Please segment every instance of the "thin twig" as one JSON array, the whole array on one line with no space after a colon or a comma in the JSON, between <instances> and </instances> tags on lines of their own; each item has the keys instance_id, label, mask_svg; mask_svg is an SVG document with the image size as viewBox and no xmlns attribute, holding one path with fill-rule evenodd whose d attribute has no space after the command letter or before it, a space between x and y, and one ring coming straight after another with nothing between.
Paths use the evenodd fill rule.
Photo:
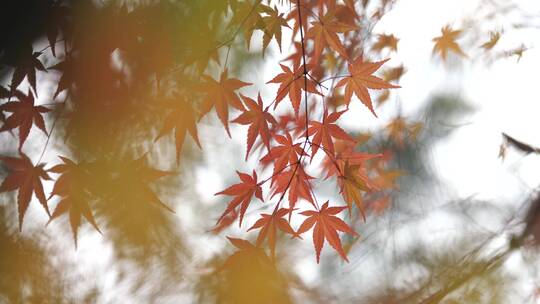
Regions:
<instances>
[{"instance_id":1,"label":"thin twig","mask_svg":"<svg viewBox=\"0 0 540 304\"><path fill-rule=\"evenodd\" d=\"M36 165L40 163L45 153L51 138L53 132L62 113L65 108L66 103L69 97L69 89L66 93L66 96L64 100L61 104L62 108L58 110L58 112L54 120L50 131L47 135L47 138L45 144L43 148L40 156L36 164Z\"/></svg>"}]
</instances>

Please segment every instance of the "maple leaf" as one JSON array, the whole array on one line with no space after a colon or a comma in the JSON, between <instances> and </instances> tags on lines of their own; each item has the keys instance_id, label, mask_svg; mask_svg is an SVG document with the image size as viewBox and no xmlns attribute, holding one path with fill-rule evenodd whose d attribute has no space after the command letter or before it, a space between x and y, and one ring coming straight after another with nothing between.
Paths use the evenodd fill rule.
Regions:
<instances>
[{"instance_id":1,"label":"maple leaf","mask_svg":"<svg viewBox=\"0 0 540 304\"><path fill-rule=\"evenodd\" d=\"M368 160L381 157L381 154L372 154L360 152L355 151L354 149L357 144L355 141L351 142L351 141L338 140L335 144L335 157L331 157L327 154L323 160L322 166L324 171L326 171L325 180L335 175L342 175L341 171L344 167L346 163L354 165L361 165ZM361 141L361 138L356 140Z\"/></svg>"},{"instance_id":2,"label":"maple leaf","mask_svg":"<svg viewBox=\"0 0 540 304\"><path fill-rule=\"evenodd\" d=\"M295 37L300 29L300 25L304 30L307 29L308 22L308 18L304 18L300 19L298 18L299 16L298 9L301 9L300 15L305 16L309 15L310 11L310 7L311 3L307 2L300 6L296 5L292 8L287 16L287 20L294 20L293 25L293 31L292 36Z\"/></svg>"},{"instance_id":3,"label":"maple leaf","mask_svg":"<svg viewBox=\"0 0 540 304\"><path fill-rule=\"evenodd\" d=\"M50 177L44 169L44 164L33 165L31 161L26 155L21 153L21 158L1 156L0 160L4 162L10 172L9 173L0 186L0 192L8 192L18 189L17 201L19 217L19 230L22 230L23 219L32 197L33 192L40 203L45 209L48 215L50 216L46 198L43 189L42 180L50 180Z\"/></svg>"},{"instance_id":4,"label":"maple leaf","mask_svg":"<svg viewBox=\"0 0 540 304\"><path fill-rule=\"evenodd\" d=\"M292 62L292 66L300 66L302 63L303 57L302 46L300 42L295 41L293 45L295 51L290 54L292 55L290 55L281 61L290 61ZM306 52L306 56L309 56L308 52L307 54Z\"/></svg>"},{"instance_id":5,"label":"maple leaf","mask_svg":"<svg viewBox=\"0 0 540 304\"><path fill-rule=\"evenodd\" d=\"M299 156L305 154L302 148L300 143L293 143L293 140L289 133L285 131L285 136L279 135L275 135L275 139L279 145L272 147L268 153L261 160L261 162L265 162L274 161L274 168L273 173L274 177L280 172L285 169L288 164L296 164L299 160Z\"/></svg>"},{"instance_id":6,"label":"maple leaf","mask_svg":"<svg viewBox=\"0 0 540 304\"><path fill-rule=\"evenodd\" d=\"M32 46L26 47L18 65L16 66L12 77L11 84L11 89L15 90L24 79L26 77L30 85L33 89L37 97L36 82L36 70L46 71L43 65L38 58L42 53L40 52L32 52Z\"/></svg>"},{"instance_id":7,"label":"maple leaf","mask_svg":"<svg viewBox=\"0 0 540 304\"><path fill-rule=\"evenodd\" d=\"M519 62L522 57L524 52L528 50L528 48L523 44L521 44L521 46L505 52L504 55L508 57L512 56L516 56L517 58L517 62Z\"/></svg>"},{"instance_id":8,"label":"maple leaf","mask_svg":"<svg viewBox=\"0 0 540 304\"><path fill-rule=\"evenodd\" d=\"M336 20L333 12L329 11L323 16L319 16L318 20L311 23L311 28L307 31L306 38L314 40L314 53L312 58L313 62L317 62L324 48L328 46L349 61L349 57L345 48L338 37L337 33L344 33L355 30L355 27L345 23Z\"/></svg>"},{"instance_id":9,"label":"maple leaf","mask_svg":"<svg viewBox=\"0 0 540 304\"><path fill-rule=\"evenodd\" d=\"M146 163L146 153L139 158L125 162L121 161L116 161L117 167L113 170L109 169L110 165L106 162L101 164L93 164L96 166L105 166L106 179L98 181L99 185L96 185L100 192L104 192L112 200L135 199L139 201L146 201L165 209L172 213L175 213L170 207L163 203L150 187L150 183L154 182L163 177L170 176L172 172L160 170L150 167Z\"/></svg>"},{"instance_id":10,"label":"maple leaf","mask_svg":"<svg viewBox=\"0 0 540 304\"><path fill-rule=\"evenodd\" d=\"M239 221L239 226L241 226L243 219L245 213L248 207L251 202L253 195L257 198L262 201L264 201L262 195L262 189L257 182L257 175L254 170L252 176L248 174L236 171L242 183L235 184L229 187L222 191L215 194L216 195L223 195L236 196L229 203L226 209L220 217L217 222L218 223L222 221L229 213L233 212L236 207L240 206Z\"/></svg>"},{"instance_id":11,"label":"maple leaf","mask_svg":"<svg viewBox=\"0 0 540 304\"><path fill-rule=\"evenodd\" d=\"M356 0L345 0L343 1L345 5L339 4L335 5L335 15L338 20L346 24L348 24L354 27L356 22L360 17L356 11L354 1ZM330 6L329 9L331 9Z\"/></svg>"},{"instance_id":12,"label":"maple leaf","mask_svg":"<svg viewBox=\"0 0 540 304\"><path fill-rule=\"evenodd\" d=\"M273 124L277 124L277 122L273 116L267 111L269 109L263 109L263 102L259 93L257 103L252 99L245 96L241 95L242 99L247 107L247 110L232 121L233 122L244 125L249 125L247 137L247 144L246 161L258 135L260 136L264 145L270 150L270 143L271 135L269 130L268 123Z\"/></svg>"},{"instance_id":13,"label":"maple leaf","mask_svg":"<svg viewBox=\"0 0 540 304\"><path fill-rule=\"evenodd\" d=\"M51 3L49 8L50 12L50 17L49 22L46 23L47 29L46 33L50 48L53 56L56 57L56 53L55 49L56 45L56 41L60 28L63 28L67 26L68 18L69 11L67 7L63 6L61 1L55 1Z\"/></svg>"},{"instance_id":14,"label":"maple leaf","mask_svg":"<svg viewBox=\"0 0 540 304\"><path fill-rule=\"evenodd\" d=\"M257 247L245 240L229 237L229 241L237 250L224 261L216 270L210 274L212 281L217 279L226 282L226 287L219 291L218 301L226 303L291 303L290 294L286 292L288 283L283 274L278 271L275 261L268 257L262 248Z\"/></svg>"},{"instance_id":15,"label":"maple leaf","mask_svg":"<svg viewBox=\"0 0 540 304\"><path fill-rule=\"evenodd\" d=\"M389 196L385 196L383 197L378 199L371 202L370 205L370 209L378 215L381 215L384 211L384 210L388 209L391 204L391 199Z\"/></svg>"},{"instance_id":16,"label":"maple leaf","mask_svg":"<svg viewBox=\"0 0 540 304\"><path fill-rule=\"evenodd\" d=\"M384 81L388 82L395 81L399 81L403 75L404 74L405 74L407 70L406 69L403 65L399 65L401 66L394 67L384 71L383 73L383 77Z\"/></svg>"},{"instance_id":17,"label":"maple leaf","mask_svg":"<svg viewBox=\"0 0 540 304\"><path fill-rule=\"evenodd\" d=\"M352 164L346 161L341 171L342 175L338 177L338 181L340 188L340 192L350 211L353 203L357 206L361 213L365 222L365 210L362 198L361 191L367 192L368 191L377 190L375 184L370 181L366 171L362 164Z\"/></svg>"},{"instance_id":18,"label":"maple leaf","mask_svg":"<svg viewBox=\"0 0 540 304\"><path fill-rule=\"evenodd\" d=\"M12 95L10 91L2 86L0 86L0 99L7 99L11 97L12 97Z\"/></svg>"},{"instance_id":19,"label":"maple leaf","mask_svg":"<svg viewBox=\"0 0 540 304\"><path fill-rule=\"evenodd\" d=\"M233 211L224 217L220 222L216 223L214 227L208 231L217 234L218 234L225 229L231 225L238 217L238 213L236 209L233 209Z\"/></svg>"},{"instance_id":20,"label":"maple leaf","mask_svg":"<svg viewBox=\"0 0 540 304\"><path fill-rule=\"evenodd\" d=\"M398 147L402 148L406 144L406 139L415 140L418 136L424 125L420 122L413 122L409 123L402 117L398 116L390 121L387 125L386 128L389 137L396 143Z\"/></svg>"},{"instance_id":21,"label":"maple leaf","mask_svg":"<svg viewBox=\"0 0 540 304\"><path fill-rule=\"evenodd\" d=\"M0 105L0 110L3 111L12 113L6 120L4 124L0 129L0 132L11 130L18 127L19 129L19 150L21 149L28 136L28 135L33 124L34 124L47 135L47 133L44 120L41 113L46 113L51 110L43 106L34 106L34 98L31 92L28 90L28 96L17 90L13 93L20 101L11 101Z\"/></svg>"},{"instance_id":22,"label":"maple leaf","mask_svg":"<svg viewBox=\"0 0 540 304\"><path fill-rule=\"evenodd\" d=\"M314 203L311 193L311 186L309 181L314 178L305 173L302 165L300 164L280 173L275 176L274 190L272 196L273 197L280 192L283 196L287 190L288 191L289 211L289 219L299 198L305 199L312 204Z\"/></svg>"},{"instance_id":23,"label":"maple leaf","mask_svg":"<svg viewBox=\"0 0 540 304\"><path fill-rule=\"evenodd\" d=\"M234 78L228 78L227 69L225 69L221 74L219 82L208 76L204 75L202 76L205 81L204 83L200 85L200 91L204 93L205 95L202 101L201 110L201 117L207 113L215 106L217 114L228 134L231 137L228 125L228 108L229 104L240 111L244 111L245 109L237 94L234 91L246 86L251 85L251 83L246 83Z\"/></svg>"},{"instance_id":24,"label":"maple leaf","mask_svg":"<svg viewBox=\"0 0 540 304\"><path fill-rule=\"evenodd\" d=\"M256 246L261 246L265 239L268 239L268 244L271 250L272 256L275 256L276 234L278 229L286 233L294 235L296 234L288 222L282 217L289 213L289 209L281 208L282 209L276 210L271 214L261 214L261 218L258 219L252 227L247 230L260 229L259 234L256 241Z\"/></svg>"},{"instance_id":25,"label":"maple leaf","mask_svg":"<svg viewBox=\"0 0 540 304\"><path fill-rule=\"evenodd\" d=\"M283 72L279 74L267 83L281 83L277 93L274 110L280 102L282 100L288 95L296 115L298 115L300 105L302 97L302 90L304 90L304 70L302 66L296 67L293 72L290 68L284 65L280 64L281 68ZM323 95L317 91L315 82L308 78L307 81L307 92ZM308 64L306 67L306 71L310 71L313 66Z\"/></svg>"},{"instance_id":26,"label":"maple leaf","mask_svg":"<svg viewBox=\"0 0 540 304\"><path fill-rule=\"evenodd\" d=\"M219 64L219 55L218 51L221 45L220 43L208 38L209 37L215 37L218 29L217 27L211 27L210 24L204 24L198 27L198 31L195 35L190 42L190 47L191 51L187 55L186 62L189 64L193 64L197 67L198 71L202 74L210 62L213 61ZM161 56L161 52L157 56ZM164 65L164 69L165 67L168 65Z\"/></svg>"},{"instance_id":27,"label":"maple leaf","mask_svg":"<svg viewBox=\"0 0 540 304\"><path fill-rule=\"evenodd\" d=\"M396 181L399 177L403 176L403 172L399 170L386 170L378 169L378 175L376 176L372 179L372 183L375 187L377 189L398 189L398 184L397 186Z\"/></svg>"},{"instance_id":28,"label":"maple leaf","mask_svg":"<svg viewBox=\"0 0 540 304\"><path fill-rule=\"evenodd\" d=\"M467 56L461 49L459 45L455 41L460 35L462 31L460 30L452 30L448 24L441 29L441 36L436 37L432 39L435 43L433 49L433 53L439 53L443 60L446 60L447 52L451 51L455 53L460 56L467 57Z\"/></svg>"},{"instance_id":29,"label":"maple leaf","mask_svg":"<svg viewBox=\"0 0 540 304\"><path fill-rule=\"evenodd\" d=\"M236 8L230 23L229 26L241 27L243 32L244 38L247 44L247 48L249 51L251 38L253 34L254 30L260 28L262 25L261 8L263 5L258 1L252 4L248 1L240 2Z\"/></svg>"},{"instance_id":30,"label":"maple leaf","mask_svg":"<svg viewBox=\"0 0 540 304\"><path fill-rule=\"evenodd\" d=\"M90 177L88 173L80 165L65 157L59 156L63 163L55 166L46 171L57 174L61 174L56 181L51 193L49 199L56 195L61 197L60 201L57 205L50 218L49 223L64 214L69 213L69 220L74 239L75 245L77 247L78 233L78 229L81 224L81 215L100 233L100 231L88 203L84 181Z\"/></svg>"},{"instance_id":31,"label":"maple leaf","mask_svg":"<svg viewBox=\"0 0 540 304\"><path fill-rule=\"evenodd\" d=\"M256 249L258 248L249 242L249 241L237 238L228 237L227 235L227 238L231 244L235 246L237 249L244 250Z\"/></svg>"},{"instance_id":32,"label":"maple leaf","mask_svg":"<svg viewBox=\"0 0 540 304\"><path fill-rule=\"evenodd\" d=\"M339 218L336 215L346 209L348 207L329 207L329 200L323 204L320 210L316 211L308 211L300 212L300 214L307 217L298 229L297 234L305 233L313 227L313 242L316 253L317 264L319 263L320 257L320 253L324 245L324 240L326 240L343 259L348 262L346 254L342 246L338 233L338 231L344 232L354 236L358 235L352 228Z\"/></svg>"},{"instance_id":33,"label":"maple leaf","mask_svg":"<svg viewBox=\"0 0 540 304\"><path fill-rule=\"evenodd\" d=\"M500 32L491 32L490 34L490 38L487 42L483 43L480 47L484 49L486 51L491 50L498 42L500 38L501 34Z\"/></svg>"},{"instance_id":34,"label":"maple leaf","mask_svg":"<svg viewBox=\"0 0 540 304\"><path fill-rule=\"evenodd\" d=\"M388 35L386 34L378 34L377 37L377 41L373 44L372 49L375 51L381 52L384 48L388 48L392 51L397 51L397 44L399 40L400 39L396 38L393 34Z\"/></svg>"},{"instance_id":35,"label":"maple leaf","mask_svg":"<svg viewBox=\"0 0 540 304\"><path fill-rule=\"evenodd\" d=\"M271 7L262 5L261 10L268 15L261 18L264 25L262 28L264 34L263 37L263 53L273 37L274 37L278 45L281 53L281 43L282 33L281 28L284 27L290 28L282 14L278 12L275 6L273 10Z\"/></svg>"},{"instance_id":36,"label":"maple leaf","mask_svg":"<svg viewBox=\"0 0 540 304\"><path fill-rule=\"evenodd\" d=\"M325 107L322 122L316 121L310 121L308 130L307 131L308 136L313 136L312 141L312 153L311 155L312 159L321 146L326 152L333 156L335 152L332 137L343 140L354 142L354 139L347 134L344 130L335 123L345 111L338 112L334 112L328 115L328 111Z\"/></svg>"},{"instance_id":37,"label":"maple leaf","mask_svg":"<svg viewBox=\"0 0 540 304\"><path fill-rule=\"evenodd\" d=\"M155 140L156 141L160 138L174 129L174 135L176 147L176 158L178 164L182 148L187 131L199 147L200 149L201 147L197 133L195 112L191 104L186 101L181 97L178 96L172 111L165 120L162 128Z\"/></svg>"},{"instance_id":38,"label":"maple leaf","mask_svg":"<svg viewBox=\"0 0 540 304\"><path fill-rule=\"evenodd\" d=\"M297 137L305 132L305 123L306 119L305 118L306 114L304 113L297 115L291 112L286 113L286 114L278 116L278 125L276 126L276 130L283 130L287 132L291 132L293 137ZM307 113L313 113L316 107L316 103L311 103L308 108ZM276 133L278 132L273 132Z\"/></svg>"},{"instance_id":39,"label":"maple leaf","mask_svg":"<svg viewBox=\"0 0 540 304\"><path fill-rule=\"evenodd\" d=\"M353 93L357 96L364 105L377 117L372 104L371 98L367 89L377 89L400 88L400 86L391 84L378 77L371 75L376 71L386 62L390 59L386 59L381 61L373 62L363 61L363 58L357 58L353 63L348 65L348 69L351 76L343 79L339 81L336 87L346 86L345 91L344 99L348 106L350 103Z\"/></svg>"},{"instance_id":40,"label":"maple leaf","mask_svg":"<svg viewBox=\"0 0 540 304\"><path fill-rule=\"evenodd\" d=\"M54 94L53 98L55 98L63 91L70 88L74 81L74 77L75 73L73 66L75 61L70 58L72 57L66 57L66 59L48 68L48 69L52 69L58 71L61 75L57 85L57 88Z\"/></svg>"}]
</instances>

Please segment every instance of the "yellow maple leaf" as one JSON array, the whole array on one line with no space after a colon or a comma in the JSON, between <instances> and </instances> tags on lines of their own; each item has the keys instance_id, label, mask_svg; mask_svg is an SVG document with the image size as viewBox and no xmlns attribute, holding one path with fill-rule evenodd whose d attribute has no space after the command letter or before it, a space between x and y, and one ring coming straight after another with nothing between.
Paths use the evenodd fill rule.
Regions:
<instances>
[{"instance_id":1,"label":"yellow maple leaf","mask_svg":"<svg viewBox=\"0 0 540 304\"><path fill-rule=\"evenodd\" d=\"M462 31L460 30L452 30L450 26L446 24L441 30L441 36L436 37L432 39L435 43L433 49L433 53L439 53L443 60L445 62L448 52L451 51L462 57L468 57L462 50L455 40L459 37Z\"/></svg>"},{"instance_id":2,"label":"yellow maple leaf","mask_svg":"<svg viewBox=\"0 0 540 304\"><path fill-rule=\"evenodd\" d=\"M397 44L399 40L399 39L392 34L386 35L388 34L378 34L377 37L377 41L373 44L372 49L372 50L380 52L381 51L385 48L389 48L392 51L397 51Z\"/></svg>"},{"instance_id":3,"label":"yellow maple leaf","mask_svg":"<svg viewBox=\"0 0 540 304\"><path fill-rule=\"evenodd\" d=\"M481 45L480 47L487 51L492 49L497 43L500 38L501 34L500 32L491 32L489 41L486 42Z\"/></svg>"}]
</instances>

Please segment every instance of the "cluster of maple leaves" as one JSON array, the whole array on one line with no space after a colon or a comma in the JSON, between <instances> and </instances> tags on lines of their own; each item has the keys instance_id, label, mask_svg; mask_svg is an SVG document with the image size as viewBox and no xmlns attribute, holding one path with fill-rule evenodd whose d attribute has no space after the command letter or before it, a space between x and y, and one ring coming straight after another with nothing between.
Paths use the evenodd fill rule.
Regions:
<instances>
[{"instance_id":1,"label":"cluster of maple leaves","mask_svg":"<svg viewBox=\"0 0 540 304\"><path fill-rule=\"evenodd\" d=\"M250 173L237 172L239 182L215 194L232 197L213 230L218 232L237 221L241 226L254 198L270 206L271 213L261 213L249 230L260 230L254 246L261 247L266 243L273 256L280 233L298 237L311 230L318 263L325 240L346 261L347 257L339 232L357 236L356 232L341 217L347 210L351 221L359 215L365 220L368 206L378 212L388 205L389 197L383 190L395 187L393 181L400 174L385 167L392 156L385 153L374 154L359 152L358 147L366 140L361 136L355 137L340 127L338 121L357 100L377 117L371 91L400 88L391 82L399 80L404 71L402 66L386 70L381 77L375 75L388 60L370 61L362 29L368 1L307 0L286 2L273 7L260 1L245 1L227 0L218 9L231 12L227 27L235 30L228 42L209 45L203 55L188 60L200 74L194 90L195 102L186 97L176 96L173 105L162 112L163 122L153 140L173 135L176 146L176 159L178 164L187 132L201 148L197 130L197 122L214 109L226 132L230 136L229 122L247 126L246 159L260 153L259 166ZM95 191L91 182L94 163L60 157L61 163L48 168L41 161L45 149L35 164L21 151L33 125L50 137L55 125L47 132L43 115L52 110L42 105L36 105L36 71L56 70L62 73L54 97L65 91L68 97L74 87L75 76L72 67L76 58L66 55L65 60L47 69L41 63L42 52L31 52L25 65L15 67L10 89L0 88L0 98L7 101L0 105L0 112L7 115L0 132L18 130L19 157L1 157L10 172L0 186L0 192L18 190L17 200L20 228L33 194L53 220L67 213L75 241L82 216L99 232L98 224L93 215L89 195ZM281 52L282 30L291 31L293 52L280 63L281 72L268 80L267 87L277 90L272 101L242 95L237 91L251 84L230 76L225 62L217 79L206 73L208 61L219 62L218 50L229 45L241 31L249 49L253 33L261 30L263 54L273 39ZM126 166L129 172L110 172L111 183L128 184L142 190L148 201L169 210L151 190L147 184L171 173L147 167L142 156ZM336 179L342 201L319 203L314 187L316 180ZM419 124L409 124L399 117L388 126L390 136L401 142L418 134ZM397 39L392 35L379 35L370 49L376 56L397 50ZM369 18L370 22L379 20L392 1L382 1L381 5ZM42 182L51 179L50 174L57 175L53 189L47 199ZM435 47L459 52L459 48L441 38ZM54 211L49 211L48 200L55 196L61 197ZM31 89L25 94L17 88L26 77ZM49 36L50 49L55 57L56 31ZM291 223L299 215L303 221L296 230ZM231 119L229 112L231 108L240 113ZM287 100L291 111L277 112L286 108ZM388 98L387 91L382 91L381 97ZM265 195L263 186L271 192ZM166 73L160 70L158 74L162 77Z\"/></svg>"},{"instance_id":2,"label":"cluster of maple leaves","mask_svg":"<svg viewBox=\"0 0 540 304\"><path fill-rule=\"evenodd\" d=\"M273 37L281 50L281 32L283 28L290 29L292 24L295 52L284 60L292 64L280 64L281 72L266 83L279 85L275 97L272 101L265 104L260 95L255 100L245 96L234 94L236 90L248 85L240 80L227 78L227 71L222 72L219 83L211 79L207 79L207 96L204 100L212 103L225 128L229 133L227 104L243 112L231 122L248 126L246 160L256 145L267 153L260 158L261 168L272 166L272 173L268 178L260 180L255 169L251 174L238 172L239 182L215 194L233 196L232 200L218 220L216 229L220 230L237 220L240 226L253 199L270 202L274 210L270 213L261 213L259 218L248 230L260 230L255 245L259 247L266 242L273 256L279 231L297 238L311 230L318 263L325 240L347 261L346 255L339 236L339 232L356 236L357 232L337 216L347 209L352 216L354 205L365 219L364 197L366 193L373 193L382 190L374 179L379 174L366 164L370 161L383 162L382 154L369 154L356 151L357 141L337 124L339 119L347 111L354 96L376 116L369 90L389 89L398 87L373 74L389 59L375 62L368 61L361 55L362 51L352 44L345 44L344 36L357 30L359 17L354 1L345 1L341 4L336 1L292 1L289 14L277 13L277 7L271 8L258 2L252 6L244 28L244 34L248 43L254 30L262 29L263 33L263 52ZM323 56L332 56L336 66L347 66L348 74L341 77L328 94L343 97L341 110L327 103L328 99L322 92L325 87L321 80L329 72L322 68ZM332 204L328 201L319 206L314 189L314 179L337 178L343 203ZM321 178L312 176L307 171L316 166L313 162L318 151L323 154ZM292 110L290 114L276 117L270 109L275 109L288 97ZM291 223L293 215L305 217L298 230L293 229ZM265 201L262 186L269 182L270 198ZM211 107L203 106L204 114ZM339 87L344 87L344 93L339 92Z\"/></svg>"}]
</instances>

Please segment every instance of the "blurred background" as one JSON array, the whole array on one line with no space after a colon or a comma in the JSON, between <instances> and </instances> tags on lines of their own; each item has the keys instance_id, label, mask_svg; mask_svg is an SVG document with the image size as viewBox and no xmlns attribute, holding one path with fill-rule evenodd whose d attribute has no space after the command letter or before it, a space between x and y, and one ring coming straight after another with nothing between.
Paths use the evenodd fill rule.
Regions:
<instances>
[{"instance_id":1,"label":"blurred background","mask_svg":"<svg viewBox=\"0 0 540 304\"><path fill-rule=\"evenodd\" d=\"M66 214L50 222L34 197L19 231L16 191L0 194L0 303L480 303L538 303L540 282L535 211L540 164L538 126L537 80L540 2L536 1L475 0L357 1L364 55L374 60L390 59L379 75L402 88L375 94L377 119L356 101L339 122L361 142L362 152L383 153L387 160L387 200L373 201L366 221L347 219L360 238L341 237L350 262L342 262L328 245L323 248L321 262L317 265L309 232L302 240L280 237L275 262L259 251L237 251L227 240L227 236L254 240L255 234L234 224L227 227L214 226L229 200L213 194L236 182L235 170L251 173L263 153L244 162L246 126L232 125L229 139L214 110L196 123L197 134L161 134L169 116L194 124L193 110L202 71L218 80L224 65L232 77L254 84L240 91L253 98L259 91L266 102L274 98L275 88L265 84L280 71L278 63L292 53L291 30L283 30L282 53L274 41L263 50L261 30L250 34L239 30L245 20L231 18L231 10L249 16L253 1L198 0L176 1L91 1L13 0L0 3L0 80L5 92L16 88L52 110L44 116L48 135L33 127L22 149L31 160L46 163L47 169L63 162L58 155L77 161L85 184L77 202L90 205L100 233L84 217L77 226ZM444 61L434 50L434 39L446 25L462 32L457 40L465 55L450 53ZM1 155L17 155L17 133L13 130L0 133ZM320 198L341 201L336 182L317 182ZM271 212L269 204L248 210L245 220L252 225L260 212ZM376 46L382 34L398 37L396 49ZM287 1L271 2L287 16L295 6ZM44 182L46 197L53 191L54 181ZM54 195L49 201L51 212L62 199ZM481 46L496 36L498 40L489 48ZM17 72L27 79L16 84ZM10 170L1 166L3 180ZM39 57L43 70L32 60ZM231 109L231 120L239 112Z\"/></svg>"}]
</instances>

